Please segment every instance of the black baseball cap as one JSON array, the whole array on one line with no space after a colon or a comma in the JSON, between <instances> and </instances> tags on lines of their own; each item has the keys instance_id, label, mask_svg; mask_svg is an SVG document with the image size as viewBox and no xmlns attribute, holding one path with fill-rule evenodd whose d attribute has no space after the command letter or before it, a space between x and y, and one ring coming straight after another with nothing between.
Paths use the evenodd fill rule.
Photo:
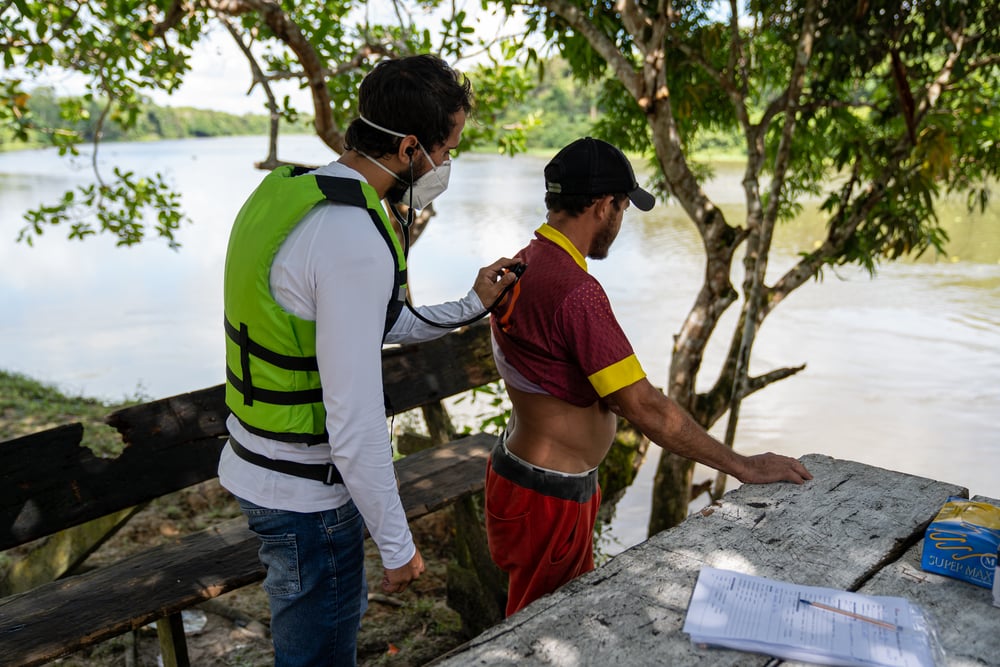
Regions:
<instances>
[{"instance_id":1,"label":"black baseball cap","mask_svg":"<svg viewBox=\"0 0 1000 667\"><path fill-rule=\"evenodd\" d=\"M565 147L545 166L544 173L547 192L563 195L589 195L600 196L610 194L626 193L633 204L642 211L649 211L655 205L655 197L639 186L630 163L622 151L607 142L589 137L576 140Z\"/></svg>"}]
</instances>

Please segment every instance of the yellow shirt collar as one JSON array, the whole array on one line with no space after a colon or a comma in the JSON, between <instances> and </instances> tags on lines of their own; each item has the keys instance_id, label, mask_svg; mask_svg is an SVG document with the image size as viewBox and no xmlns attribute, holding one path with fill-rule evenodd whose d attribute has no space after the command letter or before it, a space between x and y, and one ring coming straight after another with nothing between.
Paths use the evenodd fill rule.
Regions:
<instances>
[{"instance_id":1,"label":"yellow shirt collar","mask_svg":"<svg viewBox=\"0 0 1000 667\"><path fill-rule=\"evenodd\" d=\"M536 230L536 233L556 244L569 254L574 260L584 271L588 271L587 263L584 257L570 240L561 232L546 223L544 223L541 227Z\"/></svg>"}]
</instances>

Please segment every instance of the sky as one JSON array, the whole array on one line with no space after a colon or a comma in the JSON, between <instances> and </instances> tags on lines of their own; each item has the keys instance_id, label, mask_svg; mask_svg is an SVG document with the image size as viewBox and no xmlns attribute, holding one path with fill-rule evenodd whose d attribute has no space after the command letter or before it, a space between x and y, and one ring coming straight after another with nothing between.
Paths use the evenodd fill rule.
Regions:
<instances>
[{"instance_id":1,"label":"sky","mask_svg":"<svg viewBox=\"0 0 1000 667\"><path fill-rule=\"evenodd\" d=\"M236 114L253 113L266 113L266 96L259 86L249 89L252 81L252 76L247 60L227 31L216 29L195 45L191 61L192 66L179 90L170 95L160 90L149 95L155 103L162 106L189 107L218 110ZM311 114L311 96L290 81L273 83L272 90L279 100L286 95L290 95L294 107Z\"/></svg>"}]
</instances>

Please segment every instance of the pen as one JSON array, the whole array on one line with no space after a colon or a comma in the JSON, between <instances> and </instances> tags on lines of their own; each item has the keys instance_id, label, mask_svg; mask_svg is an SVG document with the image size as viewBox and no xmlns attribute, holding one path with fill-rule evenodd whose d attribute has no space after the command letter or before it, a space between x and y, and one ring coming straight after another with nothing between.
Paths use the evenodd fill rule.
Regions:
<instances>
[{"instance_id":1,"label":"pen","mask_svg":"<svg viewBox=\"0 0 1000 667\"><path fill-rule=\"evenodd\" d=\"M800 598L799 602L809 606L832 612L841 614L857 620L865 621L884 628L896 631L902 629L898 626L888 622L862 615L818 602L806 600Z\"/></svg>"}]
</instances>

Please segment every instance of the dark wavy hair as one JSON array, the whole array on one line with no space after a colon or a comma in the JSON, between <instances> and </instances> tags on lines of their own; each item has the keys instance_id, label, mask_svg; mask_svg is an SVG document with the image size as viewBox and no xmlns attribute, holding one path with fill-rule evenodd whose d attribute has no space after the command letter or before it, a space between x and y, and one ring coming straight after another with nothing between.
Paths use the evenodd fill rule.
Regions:
<instances>
[{"instance_id":1,"label":"dark wavy hair","mask_svg":"<svg viewBox=\"0 0 1000 667\"><path fill-rule=\"evenodd\" d=\"M358 106L360 115L381 126L399 133L415 135L425 149L429 151L445 142L454 129L453 115L462 109L468 114L472 108L471 82L436 56L424 54L405 58L383 60L364 78L359 88ZM371 126L356 118L348 127L345 137L346 148L364 152L375 159L397 150L401 139Z\"/></svg>"},{"instance_id":2,"label":"dark wavy hair","mask_svg":"<svg viewBox=\"0 0 1000 667\"><path fill-rule=\"evenodd\" d=\"M600 199L609 194L614 195L613 205L616 212L621 209L628 197L626 193L608 193L599 195L584 194L580 195L564 195L546 191L545 198L546 207L549 212L562 213L572 216L579 216L588 208Z\"/></svg>"}]
</instances>

